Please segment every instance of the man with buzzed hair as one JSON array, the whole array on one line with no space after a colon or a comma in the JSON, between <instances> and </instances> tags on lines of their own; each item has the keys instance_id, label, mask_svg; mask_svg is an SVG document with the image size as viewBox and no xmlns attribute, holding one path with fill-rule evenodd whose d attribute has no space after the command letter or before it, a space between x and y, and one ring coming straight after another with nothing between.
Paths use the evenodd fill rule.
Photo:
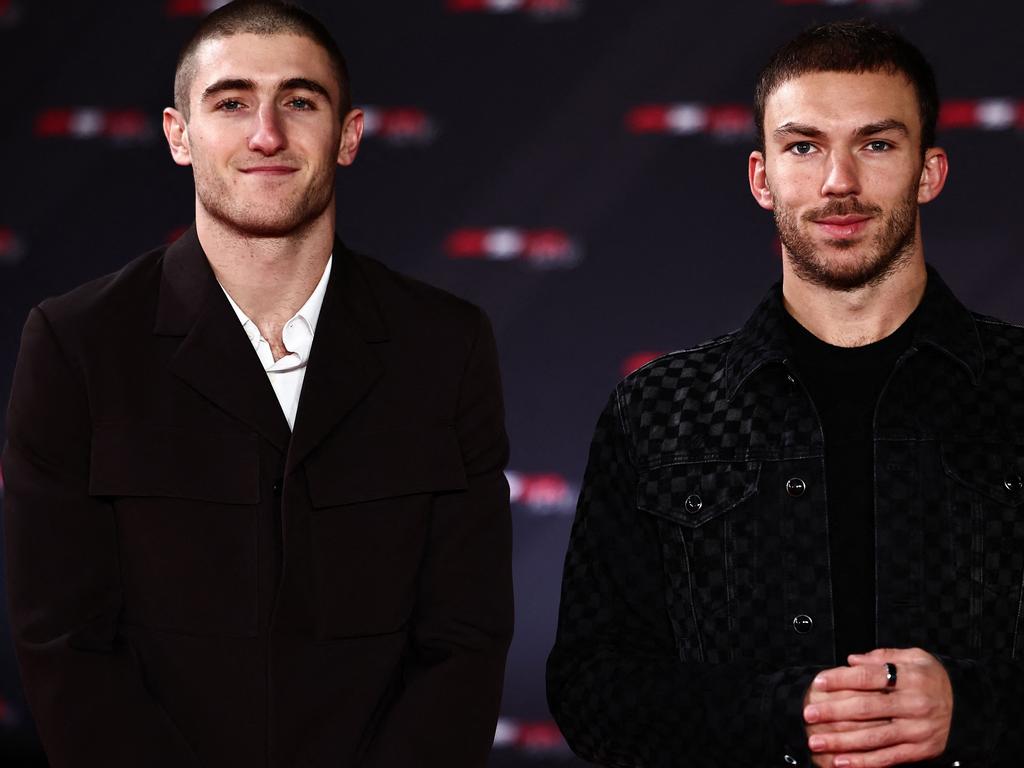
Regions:
<instances>
[{"instance_id":1,"label":"man with buzzed hair","mask_svg":"<svg viewBox=\"0 0 1024 768\"><path fill-rule=\"evenodd\" d=\"M548 701L570 745L585 758L610 766L798 766L861 768L901 765L1017 767L1024 752L1024 361L1024 330L965 310L924 258L919 207L938 197L947 176L947 156L934 142L938 97L931 68L919 51L896 33L868 22L840 22L812 28L784 46L761 73L754 106L759 146L749 157L749 187L759 206L773 212L783 248L782 278L739 331L654 361L619 383L598 423L566 561L558 635L548 666Z\"/></svg>"},{"instance_id":2,"label":"man with buzzed hair","mask_svg":"<svg viewBox=\"0 0 1024 768\"><path fill-rule=\"evenodd\" d=\"M503 468L508 454L493 333L480 309L349 251L335 236L335 169L355 160L363 130L363 112L352 108L347 69L335 43L317 20L287 3L231 2L205 19L180 58L174 107L164 111L163 125L173 160L194 171L196 224L174 243L33 310L26 324L12 389L5 452L5 526L10 612L26 693L52 768L394 768L483 766L492 743L512 622L510 516Z\"/></svg>"}]
</instances>

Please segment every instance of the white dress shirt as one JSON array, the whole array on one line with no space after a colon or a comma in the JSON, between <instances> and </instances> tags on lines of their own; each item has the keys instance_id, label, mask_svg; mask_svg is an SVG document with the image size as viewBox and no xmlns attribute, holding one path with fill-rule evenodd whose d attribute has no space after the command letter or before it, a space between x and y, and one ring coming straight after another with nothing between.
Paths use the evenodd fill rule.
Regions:
<instances>
[{"instance_id":1,"label":"white dress shirt","mask_svg":"<svg viewBox=\"0 0 1024 768\"><path fill-rule=\"evenodd\" d=\"M333 258L333 254L329 258L320 281L302 307L283 327L282 336L284 347L290 353L275 362L269 343L262 335L258 327L241 309L222 285L220 285L240 322L266 372L290 428L293 429L305 371L329 277Z\"/></svg>"}]
</instances>

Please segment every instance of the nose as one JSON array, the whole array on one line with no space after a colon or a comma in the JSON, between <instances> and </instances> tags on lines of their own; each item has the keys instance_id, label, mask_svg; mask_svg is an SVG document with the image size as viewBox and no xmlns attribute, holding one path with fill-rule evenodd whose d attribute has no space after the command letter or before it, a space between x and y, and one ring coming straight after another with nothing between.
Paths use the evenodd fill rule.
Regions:
<instances>
[{"instance_id":1,"label":"nose","mask_svg":"<svg viewBox=\"0 0 1024 768\"><path fill-rule=\"evenodd\" d=\"M248 141L248 145L250 150L269 156L277 153L285 147L285 136L275 106L271 104L265 104L260 106L255 117L255 123L254 130Z\"/></svg>"},{"instance_id":2,"label":"nose","mask_svg":"<svg viewBox=\"0 0 1024 768\"><path fill-rule=\"evenodd\" d=\"M859 179L855 160L850 156L837 150L829 155L826 171L826 176L821 191L822 196L839 197L860 194Z\"/></svg>"}]
</instances>

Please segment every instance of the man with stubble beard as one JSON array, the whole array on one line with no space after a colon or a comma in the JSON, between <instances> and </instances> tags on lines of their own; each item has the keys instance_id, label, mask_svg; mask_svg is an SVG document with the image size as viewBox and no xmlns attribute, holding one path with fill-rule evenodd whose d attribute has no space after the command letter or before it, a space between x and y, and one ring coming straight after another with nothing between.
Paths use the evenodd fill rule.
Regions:
<instances>
[{"instance_id":1,"label":"man with stubble beard","mask_svg":"<svg viewBox=\"0 0 1024 768\"><path fill-rule=\"evenodd\" d=\"M13 382L4 456L7 583L18 657L28 700L52 768L418 768L481 768L492 743L512 622L510 514L503 469L508 454L493 333L480 309L349 251L335 236L335 171L354 162L363 132L363 112L352 108L346 64L328 31L309 14L283 2L231 2L205 19L180 56L175 81L175 107L164 110L163 123L172 158L195 175L195 225L176 241L30 312Z\"/></svg>"},{"instance_id":2,"label":"man with stubble beard","mask_svg":"<svg viewBox=\"0 0 1024 768\"><path fill-rule=\"evenodd\" d=\"M656 359L619 383L598 423L566 560L558 636L547 667L549 704L573 749L599 764L621 766L823 766L869 768L906 764L1012 766L1024 751L1024 627L1021 620L1024 538L1024 330L965 310L925 260L919 206L936 198L947 179L947 156L934 142L938 98L932 70L920 52L897 34L867 22L840 22L809 29L779 50L760 75L754 108L760 146L749 157L749 186L758 205L773 212L782 244L782 278L740 330L700 346Z\"/></svg>"}]
</instances>

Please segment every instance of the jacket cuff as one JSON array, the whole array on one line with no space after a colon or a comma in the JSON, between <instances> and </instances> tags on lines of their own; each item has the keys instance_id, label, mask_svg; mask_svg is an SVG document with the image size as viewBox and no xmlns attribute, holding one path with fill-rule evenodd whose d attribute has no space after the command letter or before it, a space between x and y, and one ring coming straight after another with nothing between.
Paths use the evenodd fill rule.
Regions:
<instances>
[{"instance_id":1,"label":"jacket cuff","mask_svg":"<svg viewBox=\"0 0 1024 768\"><path fill-rule=\"evenodd\" d=\"M770 760L767 766L778 766L787 768L811 766L811 754L807 746L806 726L803 717L803 703L808 689L814 678L826 666L802 666L786 668L769 676L763 702L764 713L769 724L767 754Z\"/></svg>"},{"instance_id":2,"label":"jacket cuff","mask_svg":"<svg viewBox=\"0 0 1024 768\"><path fill-rule=\"evenodd\" d=\"M946 750L936 763L950 765L958 761L964 766L989 764L1002 728L1001 720L994 693L985 666L974 660L936 655L949 676L953 693L953 714Z\"/></svg>"}]
</instances>

